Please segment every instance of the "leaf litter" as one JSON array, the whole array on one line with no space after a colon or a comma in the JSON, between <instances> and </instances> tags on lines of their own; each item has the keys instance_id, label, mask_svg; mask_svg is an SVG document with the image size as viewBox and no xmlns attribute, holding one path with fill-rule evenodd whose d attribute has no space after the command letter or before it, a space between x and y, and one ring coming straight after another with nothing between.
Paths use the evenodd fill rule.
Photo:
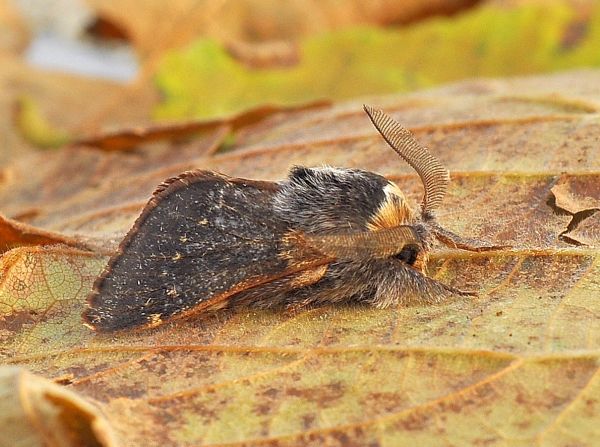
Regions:
<instances>
[{"instance_id":1,"label":"leaf litter","mask_svg":"<svg viewBox=\"0 0 600 447\"><path fill-rule=\"evenodd\" d=\"M572 219L572 213L560 213L548 202L565 183L571 202L588 207L600 181L598 94L592 86L600 80L599 72L586 71L504 81L473 81L410 95L367 99L407 125L450 168L453 183L438 216L442 224L459 233L513 246L497 253L467 254L449 250L435 252L429 266L431 275L454 286L481 290L479 298L454 300L435 306L415 306L384 310L355 306L325 307L294 313L243 310L165 324L154 330L96 336L81 324L80 314L92 282L119 240L127 231L157 183L188 168L200 167L260 180L282 178L291 164L356 166L390 175L416 204L422 195L417 177L386 148L362 115L359 101L313 109L274 113L235 129L218 123L185 141L165 139L145 144L137 141L133 150L105 152L77 145L52 153L35 153L11 163L0 186L0 199L7 217L25 216L28 225L76 239L93 238L103 249L86 251L62 245L38 246L19 243L0 258L0 333L4 363L18 364L68 387L98 404L123 444L202 445L395 444L417 440L422 444L502 442L520 439L547 445L588 444L597 436L598 369L600 337L600 261L594 232L588 245L574 245L560 238ZM215 151L229 139L229 151Z\"/></svg>"}]
</instances>

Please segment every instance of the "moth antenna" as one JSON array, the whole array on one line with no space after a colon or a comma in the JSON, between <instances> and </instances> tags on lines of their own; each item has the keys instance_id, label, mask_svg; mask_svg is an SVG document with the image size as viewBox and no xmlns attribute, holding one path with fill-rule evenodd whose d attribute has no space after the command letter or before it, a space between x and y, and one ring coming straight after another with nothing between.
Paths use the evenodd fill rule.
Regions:
<instances>
[{"instance_id":1,"label":"moth antenna","mask_svg":"<svg viewBox=\"0 0 600 447\"><path fill-rule=\"evenodd\" d=\"M445 245L452 248L458 248L464 250L476 252L492 251L497 250L511 248L511 245L495 245L489 242L472 238L466 238L456 234L440 226L439 224L432 222L430 224L436 238Z\"/></svg>"},{"instance_id":2,"label":"moth antenna","mask_svg":"<svg viewBox=\"0 0 600 447\"><path fill-rule=\"evenodd\" d=\"M424 218L432 217L431 212L439 206L446 193L450 178L448 170L442 165L440 161L415 139L411 132L385 113L368 105L364 105L364 109L375 127L386 141L418 174L422 181L424 188L424 194L421 206L421 212Z\"/></svg>"}]
</instances>

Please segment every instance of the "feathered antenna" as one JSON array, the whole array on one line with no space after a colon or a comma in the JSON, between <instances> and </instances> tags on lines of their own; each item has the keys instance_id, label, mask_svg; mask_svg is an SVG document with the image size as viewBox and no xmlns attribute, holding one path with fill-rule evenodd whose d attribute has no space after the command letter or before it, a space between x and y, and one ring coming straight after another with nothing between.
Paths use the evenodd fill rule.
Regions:
<instances>
[{"instance_id":1,"label":"feathered antenna","mask_svg":"<svg viewBox=\"0 0 600 447\"><path fill-rule=\"evenodd\" d=\"M424 218L432 218L432 213L440 204L446 193L450 178L448 170L441 164L439 160L415 139L412 133L382 111L364 104L364 109L375 127L386 141L419 175L424 186L424 194L421 206L421 213Z\"/></svg>"}]
</instances>

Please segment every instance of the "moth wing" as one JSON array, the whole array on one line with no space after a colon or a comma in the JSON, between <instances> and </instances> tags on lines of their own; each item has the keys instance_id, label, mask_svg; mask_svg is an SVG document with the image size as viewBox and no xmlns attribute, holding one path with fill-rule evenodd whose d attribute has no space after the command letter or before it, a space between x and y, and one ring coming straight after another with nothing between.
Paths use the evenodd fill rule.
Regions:
<instances>
[{"instance_id":1,"label":"moth wing","mask_svg":"<svg viewBox=\"0 0 600 447\"><path fill-rule=\"evenodd\" d=\"M191 171L166 181L158 188L96 282L88 299L88 308L84 313L84 319L88 325L99 331L110 331L139 326L154 326L173 316L182 316L208 308L226 307L229 298L239 292L269 283L279 284L283 287L299 286L317 281L329 259L316 250L289 240L287 225L272 213L272 199L277 190L277 184L232 178L208 171ZM276 281L287 276L286 281Z\"/></svg>"}]
</instances>

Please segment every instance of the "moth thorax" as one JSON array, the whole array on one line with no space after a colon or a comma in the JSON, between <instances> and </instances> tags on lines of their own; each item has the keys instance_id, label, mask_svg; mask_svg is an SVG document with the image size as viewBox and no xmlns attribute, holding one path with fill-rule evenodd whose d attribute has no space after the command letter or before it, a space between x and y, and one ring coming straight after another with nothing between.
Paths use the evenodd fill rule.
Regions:
<instances>
[{"instance_id":1,"label":"moth thorax","mask_svg":"<svg viewBox=\"0 0 600 447\"><path fill-rule=\"evenodd\" d=\"M385 195L383 200L378 208L370 219L367 225L370 230L374 231L398 226L407 224L413 221L415 216L413 211L408 204L404 195L397 185L390 182L383 188Z\"/></svg>"}]
</instances>

